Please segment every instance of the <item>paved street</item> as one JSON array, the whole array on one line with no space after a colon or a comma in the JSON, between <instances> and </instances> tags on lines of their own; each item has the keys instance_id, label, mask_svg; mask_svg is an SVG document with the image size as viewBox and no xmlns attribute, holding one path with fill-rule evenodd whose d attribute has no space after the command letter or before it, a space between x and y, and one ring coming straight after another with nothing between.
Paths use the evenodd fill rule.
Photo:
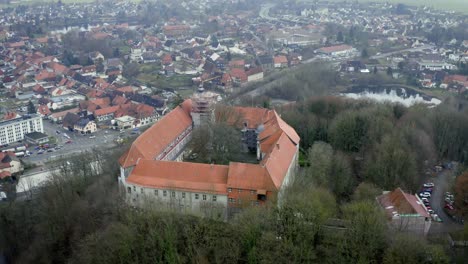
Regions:
<instances>
[{"instance_id":1,"label":"paved street","mask_svg":"<svg viewBox=\"0 0 468 264\"><path fill-rule=\"evenodd\" d=\"M67 156L95 148L107 148L115 146L115 139L120 136L128 136L131 132L131 130L124 133L119 133L119 131L107 129L103 130L98 130L95 134L82 135L77 132L71 132L64 129L61 125L52 123L48 120L44 120L44 132L50 136L54 136L57 140L56 145L64 145L61 149L50 152L46 151L39 155L37 150L34 149L35 145L27 149L33 153L30 157L23 158L25 161L35 163L43 163L48 160L57 158L61 156ZM73 143L67 144L68 139L64 134L68 135ZM56 131L60 131L59 135ZM89 138L92 136L96 138Z\"/></svg>"},{"instance_id":2,"label":"paved street","mask_svg":"<svg viewBox=\"0 0 468 264\"><path fill-rule=\"evenodd\" d=\"M431 179L435 185L431 198L430 202L433 209L439 216L443 221L442 223L432 222L430 233L443 233L464 228L461 224L456 223L451 217L447 215L443 209L445 203L444 200L444 195L446 191L449 191L449 184L454 176L455 168L451 170L445 169L441 172L437 174L435 178Z\"/></svg>"}]
</instances>

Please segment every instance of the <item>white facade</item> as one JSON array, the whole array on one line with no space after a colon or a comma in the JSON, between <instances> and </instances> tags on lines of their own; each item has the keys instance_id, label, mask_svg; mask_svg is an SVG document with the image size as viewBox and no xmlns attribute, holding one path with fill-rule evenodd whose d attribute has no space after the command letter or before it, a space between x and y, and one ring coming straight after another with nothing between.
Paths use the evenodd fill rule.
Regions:
<instances>
[{"instance_id":1,"label":"white facade","mask_svg":"<svg viewBox=\"0 0 468 264\"><path fill-rule=\"evenodd\" d=\"M8 144L19 141L24 139L25 134L33 132L39 132L44 133L42 118L38 115L32 115L28 116L24 116L10 120L0 122L0 145Z\"/></svg>"},{"instance_id":2,"label":"white facade","mask_svg":"<svg viewBox=\"0 0 468 264\"><path fill-rule=\"evenodd\" d=\"M124 184L126 195L126 199L129 204L140 207L154 207L155 209L173 211L184 213L189 213L201 216L210 217L221 219L226 219L227 213L227 195L223 194L200 192L191 192L182 190L170 189L163 189L149 188L132 184L126 183Z\"/></svg>"},{"instance_id":3,"label":"white facade","mask_svg":"<svg viewBox=\"0 0 468 264\"><path fill-rule=\"evenodd\" d=\"M248 80L246 81L250 82L253 81L257 81L263 79L264 75L263 72L258 72L260 73L253 74L248 76Z\"/></svg>"}]
</instances>

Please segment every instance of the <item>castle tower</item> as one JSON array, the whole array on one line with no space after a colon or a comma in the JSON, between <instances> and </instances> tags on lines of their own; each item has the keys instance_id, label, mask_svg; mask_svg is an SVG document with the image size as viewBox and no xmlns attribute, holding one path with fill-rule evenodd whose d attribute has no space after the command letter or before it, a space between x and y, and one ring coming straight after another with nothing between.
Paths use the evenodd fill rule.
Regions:
<instances>
[{"instance_id":1,"label":"castle tower","mask_svg":"<svg viewBox=\"0 0 468 264\"><path fill-rule=\"evenodd\" d=\"M202 124L212 122L214 119L214 107L217 101L219 101L219 94L203 90L205 88L200 87L196 93L192 97L192 109L191 114L193 122L195 127L202 125Z\"/></svg>"}]
</instances>

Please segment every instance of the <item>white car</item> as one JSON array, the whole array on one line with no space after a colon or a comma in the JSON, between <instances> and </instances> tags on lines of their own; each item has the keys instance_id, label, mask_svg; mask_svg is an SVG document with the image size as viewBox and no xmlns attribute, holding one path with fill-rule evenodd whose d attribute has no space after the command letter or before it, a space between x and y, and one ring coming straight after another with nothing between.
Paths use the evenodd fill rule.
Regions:
<instances>
[{"instance_id":1,"label":"white car","mask_svg":"<svg viewBox=\"0 0 468 264\"><path fill-rule=\"evenodd\" d=\"M92 139L96 138L96 136L91 136L88 138Z\"/></svg>"},{"instance_id":2,"label":"white car","mask_svg":"<svg viewBox=\"0 0 468 264\"><path fill-rule=\"evenodd\" d=\"M419 192L419 197L424 198L430 198L431 196L432 195L428 192L421 192L420 194Z\"/></svg>"},{"instance_id":3,"label":"white car","mask_svg":"<svg viewBox=\"0 0 468 264\"><path fill-rule=\"evenodd\" d=\"M427 183L423 184L423 187L428 188L434 187L434 183Z\"/></svg>"}]
</instances>

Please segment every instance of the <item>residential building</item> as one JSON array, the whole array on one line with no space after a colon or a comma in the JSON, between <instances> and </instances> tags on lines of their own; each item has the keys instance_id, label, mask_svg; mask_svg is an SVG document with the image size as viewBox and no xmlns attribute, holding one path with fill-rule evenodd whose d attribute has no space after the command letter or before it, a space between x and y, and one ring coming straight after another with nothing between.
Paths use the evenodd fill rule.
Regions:
<instances>
[{"instance_id":1,"label":"residential building","mask_svg":"<svg viewBox=\"0 0 468 264\"><path fill-rule=\"evenodd\" d=\"M42 120L41 115L32 114L30 115L26 115L12 119L3 121L0 122L0 145L8 144L19 141L19 140L23 140L26 134L36 131L39 132L44 132Z\"/></svg>"},{"instance_id":2,"label":"residential building","mask_svg":"<svg viewBox=\"0 0 468 264\"><path fill-rule=\"evenodd\" d=\"M334 46L324 47L317 50L316 52L322 54L335 57L344 57L349 56L356 51L352 46L346 45L337 45L339 46Z\"/></svg>"},{"instance_id":3,"label":"residential building","mask_svg":"<svg viewBox=\"0 0 468 264\"><path fill-rule=\"evenodd\" d=\"M274 67L277 68L284 68L288 67L288 62L287 57L283 55L278 55L280 56L275 56L273 59L274 63Z\"/></svg>"},{"instance_id":4,"label":"residential building","mask_svg":"<svg viewBox=\"0 0 468 264\"><path fill-rule=\"evenodd\" d=\"M74 130L79 132L82 134L89 134L93 133L97 131L97 127L95 122L86 118L81 118L74 126Z\"/></svg>"},{"instance_id":5,"label":"residential building","mask_svg":"<svg viewBox=\"0 0 468 264\"><path fill-rule=\"evenodd\" d=\"M252 68L246 71L247 78L247 82L256 81L262 80L264 76L264 73L262 68L260 67L255 67L257 68Z\"/></svg>"},{"instance_id":6,"label":"residential building","mask_svg":"<svg viewBox=\"0 0 468 264\"><path fill-rule=\"evenodd\" d=\"M118 117L120 118L115 118L115 122L116 122L118 128L121 129L133 128L134 127L136 118L126 115L127 116Z\"/></svg>"},{"instance_id":7,"label":"residential building","mask_svg":"<svg viewBox=\"0 0 468 264\"><path fill-rule=\"evenodd\" d=\"M386 192L382 195L377 197L377 201L384 210L390 225L393 229L404 232L409 232L421 235L426 235L429 230L431 223L431 218L425 206L418 196L406 193L400 188L398 188L393 191Z\"/></svg>"},{"instance_id":8,"label":"residential building","mask_svg":"<svg viewBox=\"0 0 468 264\"><path fill-rule=\"evenodd\" d=\"M6 152L0 152L0 174L3 174L3 177L10 176L14 175L24 170L24 168L19 160L16 156L14 152L8 151Z\"/></svg>"}]
</instances>

